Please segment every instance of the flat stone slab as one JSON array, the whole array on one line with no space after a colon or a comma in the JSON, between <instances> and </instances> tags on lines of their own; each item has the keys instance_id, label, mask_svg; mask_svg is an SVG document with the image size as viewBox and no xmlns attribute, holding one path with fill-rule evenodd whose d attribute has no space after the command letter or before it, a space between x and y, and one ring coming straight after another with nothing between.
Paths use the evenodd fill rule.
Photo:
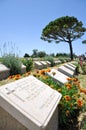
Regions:
<instances>
[{"instance_id":1,"label":"flat stone slab","mask_svg":"<svg viewBox=\"0 0 86 130\"><path fill-rule=\"evenodd\" d=\"M43 69L43 67L42 63L41 63L38 61L34 61L34 67L37 69Z\"/></svg>"},{"instance_id":2,"label":"flat stone slab","mask_svg":"<svg viewBox=\"0 0 86 130\"><path fill-rule=\"evenodd\" d=\"M75 68L77 67L71 63L68 63L69 65Z\"/></svg>"},{"instance_id":3,"label":"flat stone slab","mask_svg":"<svg viewBox=\"0 0 86 130\"><path fill-rule=\"evenodd\" d=\"M71 70L64 66L60 66L59 68L58 66L58 71L59 71L64 74L70 77L73 77L74 75L74 71Z\"/></svg>"},{"instance_id":4,"label":"flat stone slab","mask_svg":"<svg viewBox=\"0 0 86 130\"><path fill-rule=\"evenodd\" d=\"M27 128L30 130L47 130L46 128L49 123L50 119L51 120L54 113L54 112L58 106L58 104L61 98L61 94L55 90L54 90L47 85L42 82L33 76L30 75L30 76L24 78L8 84L4 85L1 87L0 88L0 107L1 107L5 110L12 116ZM51 130L57 130L55 129L54 129L50 127L48 128ZM57 117L56 118L57 120Z\"/></svg>"},{"instance_id":5,"label":"flat stone slab","mask_svg":"<svg viewBox=\"0 0 86 130\"><path fill-rule=\"evenodd\" d=\"M56 66L57 65L61 63L61 62L62 61L58 60L54 62Z\"/></svg>"},{"instance_id":6,"label":"flat stone slab","mask_svg":"<svg viewBox=\"0 0 86 130\"><path fill-rule=\"evenodd\" d=\"M22 64L21 69L21 74L22 74L26 73L26 66Z\"/></svg>"},{"instance_id":7,"label":"flat stone slab","mask_svg":"<svg viewBox=\"0 0 86 130\"><path fill-rule=\"evenodd\" d=\"M8 78L8 77L10 74L10 69L4 65L0 63L0 80L2 80Z\"/></svg>"},{"instance_id":8,"label":"flat stone slab","mask_svg":"<svg viewBox=\"0 0 86 130\"><path fill-rule=\"evenodd\" d=\"M51 77L52 77L52 78L55 82L59 82L61 85L67 83L68 82L67 78L70 78L68 76L55 69L51 69L51 71L46 73Z\"/></svg>"},{"instance_id":9,"label":"flat stone slab","mask_svg":"<svg viewBox=\"0 0 86 130\"><path fill-rule=\"evenodd\" d=\"M43 68L46 68L47 67L47 63L44 61L40 61L40 62L43 66Z\"/></svg>"},{"instance_id":10,"label":"flat stone slab","mask_svg":"<svg viewBox=\"0 0 86 130\"><path fill-rule=\"evenodd\" d=\"M65 67L75 72L76 68L72 66L69 64L64 64Z\"/></svg>"},{"instance_id":11,"label":"flat stone slab","mask_svg":"<svg viewBox=\"0 0 86 130\"><path fill-rule=\"evenodd\" d=\"M10 69L3 64L0 63L0 72L5 71L9 71Z\"/></svg>"},{"instance_id":12,"label":"flat stone slab","mask_svg":"<svg viewBox=\"0 0 86 130\"><path fill-rule=\"evenodd\" d=\"M46 61L48 67L52 66L51 65L51 62L50 61Z\"/></svg>"}]
</instances>

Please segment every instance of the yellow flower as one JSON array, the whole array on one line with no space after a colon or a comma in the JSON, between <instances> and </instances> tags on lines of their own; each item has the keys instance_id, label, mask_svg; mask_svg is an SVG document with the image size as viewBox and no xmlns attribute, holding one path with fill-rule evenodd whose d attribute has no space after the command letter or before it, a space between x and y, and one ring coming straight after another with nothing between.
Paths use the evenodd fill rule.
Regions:
<instances>
[{"instance_id":1,"label":"yellow flower","mask_svg":"<svg viewBox=\"0 0 86 130\"><path fill-rule=\"evenodd\" d=\"M58 90L58 92L61 92L62 91L60 87Z\"/></svg>"},{"instance_id":2,"label":"yellow flower","mask_svg":"<svg viewBox=\"0 0 86 130\"><path fill-rule=\"evenodd\" d=\"M18 74L14 76L14 80L17 80L21 78L20 74Z\"/></svg>"},{"instance_id":3,"label":"yellow flower","mask_svg":"<svg viewBox=\"0 0 86 130\"><path fill-rule=\"evenodd\" d=\"M63 97L67 100L65 101L70 101L71 99L72 98L68 95L67 95Z\"/></svg>"}]
</instances>

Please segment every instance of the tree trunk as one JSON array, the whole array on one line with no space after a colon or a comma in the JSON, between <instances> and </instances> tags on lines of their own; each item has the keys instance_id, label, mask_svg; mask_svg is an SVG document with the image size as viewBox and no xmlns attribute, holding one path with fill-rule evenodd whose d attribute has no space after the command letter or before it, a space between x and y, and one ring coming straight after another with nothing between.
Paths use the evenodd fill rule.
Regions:
<instances>
[{"instance_id":1,"label":"tree trunk","mask_svg":"<svg viewBox=\"0 0 86 130\"><path fill-rule=\"evenodd\" d=\"M70 57L72 61L73 59L73 53L72 44L73 43L69 42L70 53Z\"/></svg>"}]
</instances>

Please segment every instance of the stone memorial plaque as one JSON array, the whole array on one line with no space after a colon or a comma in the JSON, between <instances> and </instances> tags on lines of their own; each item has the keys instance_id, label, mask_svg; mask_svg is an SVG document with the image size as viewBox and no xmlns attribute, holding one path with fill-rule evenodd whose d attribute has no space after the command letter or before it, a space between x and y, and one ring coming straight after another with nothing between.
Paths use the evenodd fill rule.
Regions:
<instances>
[{"instance_id":1,"label":"stone memorial plaque","mask_svg":"<svg viewBox=\"0 0 86 130\"><path fill-rule=\"evenodd\" d=\"M46 61L48 67L52 66L51 65L51 62L50 61Z\"/></svg>"},{"instance_id":2,"label":"stone memorial plaque","mask_svg":"<svg viewBox=\"0 0 86 130\"><path fill-rule=\"evenodd\" d=\"M55 110L56 109L61 98L61 94L58 92L50 88L50 87L39 80L32 76L29 76L11 83L5 85L1 87L0 88L0 106L4 109L11 115L27 128L30 130L41 130L45 128L48 124Z\"/></svg>"},{"instance_id":3,"label":"stone memorial plaque","mask_svg":"<svg viewBox=\"0 0 86 130\"><path fill-rule=\"evenodd\" d=\"M22 64L21 69L21 74L22 74L26 73L26 66Z\"/></svg>"},{"instance_id":4,"label":"stone memorial plaque","mask_svg":"<svg viewBox=\"0 0 86 130\"><path fill-rule=\"evenodd\" d=\"M71 63L68 63L69 65L75 68L77 67Z\"/></svg>"},{"instance_id":5,"label":"stone memorial plaque","mask_svg":"<svg viewBox=\"0 0 86 130\"><path fill-rule=\"evenodd\" d=\"M62 61L58 60L54 62L56 66L57 65L61 63L61 62Z\"/></svg>"},{"instance_id":6,"label":"stone memorial plaque","mask_svg":"<svg viewBox=\"0 0 86 130\"><path fill-rule=\"evenodd\" d=\"M0 80L6 79L10 74L10 69L8 68L4 65L0 63Z\"/></svg>"},{"instance_id":7,"label":"stone memorial plaque","mask_svg":"<svg viewBox=\"0 0 86 130\"><path fill-rule=\"evenodd\" d=\"M38 61L34 61L34 67L37 69L42 69L43 67L42 63L41 63Z\"/></svg>"},{"instance_id":8,"label":"stone memorial plaque","mask_svg":"<svg viewBox=\"0 0 86 130\"><path fill-rule=\"evenodd\" d=\"M75 72L76 68L75 68L69 64L64 64L64 66L71 70Z\"/></svg>"},{"instance_id":9,"label":"stone memorial plaque","mask_svg":"<svg viewBox=\"0 0 86 130\"><path fill-rule=\"evenodd\" d=\"M0 72L3 71L9 70L9 68L8 68L4 65L0 63Z\"/></svg>"},{"instance_id":10,"label":"stone memorial plaque","mask_svg":"<svg viewBox=\"0 0 86 130\"><path fill-rule=\"evenodd\" d=\"M58 71L59 71L64 74L70 77L73 77L74 73L75 72L69 69L64 66L60 66L59 68L58 66Z\"/></svg>"},{"instance_id":11,"label":"stone memorial plaque","mask_svg":"<svg viewBox=\"0 0 86 130\"><path fill-rule=\"evenodd\" d=\"M70 78L68 76L55 69L51 69L51 71L46 73L51 77L52 77L55 82L59 82L61 85L67 83L68 82L67 78Z\"/></svg>"},{"instance_id":12,"label":"stone memorial plaque","mask_svg":"<svg viewBox=\"0 0 86 130\"><path fill-rule=\"evenodd\" d=\"M47 67L47 63L44 61L40 61L41 64L42 62L43 68L45 68Z\"/></svg>"}]
</instances>

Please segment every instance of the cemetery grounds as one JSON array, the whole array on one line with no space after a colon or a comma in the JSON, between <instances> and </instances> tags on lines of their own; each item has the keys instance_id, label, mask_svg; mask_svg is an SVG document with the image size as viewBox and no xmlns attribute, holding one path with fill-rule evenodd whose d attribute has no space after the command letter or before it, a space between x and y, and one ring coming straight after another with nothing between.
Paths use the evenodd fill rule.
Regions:
<instances>
[{"instance_id":1,"label":"cemetery grounds","mask_svg":"<svg viewBox=\"0 0 86 130\"><path fill-rule=\"evenodd\" d=\"M78 119L80 124L80 129L79 130L86 130L86 111L85 113L86 109L86 106L85 106L82 111L81 110L79 117L78 115ZM81 86L86 89L86 74L83 74L79 73L76 77L78 78L80 82L80 86ZM70 123L70 128L68 129L64 127L65 128L61 127L63 128L59 128L59 130L78 130L78 123L79 122L75 121L77 119L74 119L75 123L74 128L73 127ZM10 80L7 79L5 80L0 81L0 86L2 86L2 85L15 81L13 79L8 79ZM21 76L21 78L22 78L29 75L30 73L25 73L27 74L22 76L24 77ZM34 69L31 73L34 73L35 70ZM15 76L15 80L17 79ZM20 79L20 76L19 77Z\"/></svg>"}]
</instances>

